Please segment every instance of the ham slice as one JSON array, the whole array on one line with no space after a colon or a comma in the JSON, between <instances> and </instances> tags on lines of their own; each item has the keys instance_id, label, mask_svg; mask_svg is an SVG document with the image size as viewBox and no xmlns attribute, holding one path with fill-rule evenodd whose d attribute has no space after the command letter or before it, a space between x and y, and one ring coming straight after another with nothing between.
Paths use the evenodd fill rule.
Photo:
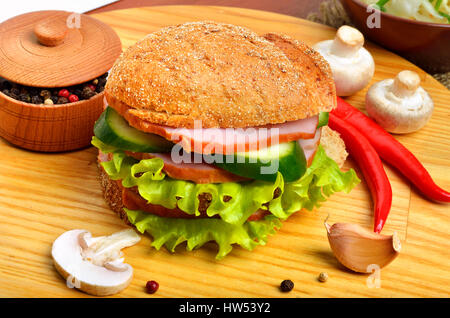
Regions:
<instances>
[{"instance_id":1,"label":"ham slice","mask_svg":"<svg viewBox=\"0 0 450 318\"><path fill-rule=\"evenodd\" d=\"M320 143L321 133L321 128L320 128L316 130L316 132L314 138L308 139L302 139L298 140L298 142L301 148L302 148L306 158L308 166L311 164L318 147Z\"/></svg>"},{"instance_id":2,"label":"ham slice","mask_svg":"<svg viewBox=\"0 0 450 318\"><path fill-rule=\"evenodd\" d=\"M141 153L125 152L129 155L139 160L154 158L161 158L164 162L163 171L169 176L174 179L188 180L198 184L207 183L214 183L237 182L248 180L247 178L241 177L208 163L202 162L196 163L192 159L190 163L183 162L179 164L172 159L171 154L149 153ZM297 141L304 151L308 166L311 164L320 142L321 130L319 127L312 139L301 139Z\"/></svg>"},{"instance_id":3,"label":"ham slice","mask_svg":"<svg viewBox=\"0 0 450 318\"><path fill-rule=\"evenodd\" d=\"M314 138L318 122L318 116L314 116L309 118L278 124L273 124L255 127L243 128L202 128L196 123L194 128L190 129L184 128L177 128L156 124L141 120L137 121L133 120L129 121L130 125L144 132L153 133L179 144L187 151L205 154L212 154L216 153L227 154L255 150L282 143L303 139Z\"/></svg>"}]
</instances>

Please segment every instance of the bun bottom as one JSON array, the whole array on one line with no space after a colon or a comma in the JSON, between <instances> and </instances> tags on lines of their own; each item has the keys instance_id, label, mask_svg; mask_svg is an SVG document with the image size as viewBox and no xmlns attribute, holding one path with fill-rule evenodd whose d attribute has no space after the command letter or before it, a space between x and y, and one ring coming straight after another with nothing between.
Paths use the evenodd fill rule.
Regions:
<instances>
[{"instance_id":1,"label":"bun bottom","mask_svg":"<svg viewBox=\"0 0 450 318\"><path fill-rule=\"evenodd\" d=\"M128 225L134 226L129 221L126 213L123 208L124 206L122 200L122 191L116 181L110 179L108 175L104 170L99 164L99 168L100 182L103 195L106 202L110 208L112 210Z\"/></svg>"}]
</instances>

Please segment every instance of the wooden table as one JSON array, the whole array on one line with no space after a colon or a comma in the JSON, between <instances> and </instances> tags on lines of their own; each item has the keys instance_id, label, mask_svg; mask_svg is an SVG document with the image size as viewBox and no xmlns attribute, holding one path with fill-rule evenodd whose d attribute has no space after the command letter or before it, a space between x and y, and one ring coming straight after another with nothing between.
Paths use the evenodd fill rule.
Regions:
<instances>
[{"instance_id":1,"label":"wooden table","mask_svg":"<svg viewBox=\"0 0 450 318\"><path fill-rule=\"evenodd\" d=\"M214 260L216 249L214 243L188 253L181 245L173 255L164 249L157 251L149 247L151 240L146 234L139 244L125 250L125 259L136 271L131 285L115 297L450 297L450 274L449 205L431 203L417 193L401 175L385 166L393 189L393 206L383 233L390 234L397 230L403 244L402 253L394 262L381 271L381 288L372 288L366 284L368 276L350 272L338 264L329 247L323 221L330 214L329 223L340 222L357 223L371 229L373 221L371 197L364 181L348 194L340 193L333 195L319 210L299 212L288 219L277 234L271 237L266 246L261 246L250 252L237 247L222 261ZM124 228L124 223L107 207L101 194L96 163L96 151L93 147L75 152L52 154L34 153L15 148L0 138L0 297L89 297L69 288L54 269L50 255L51 243L65 231L77 228L89 229L94 236L105 235ZM120 36L124 49L148 33L167 25L196 20L216 20L250 27L259 33L282 32L311 44L334 36L335 29L289 16L246 9L216 7L167 6L104 12L93 16L113 26ZM369 43L367 47L373 55L377 65L373 82L395 76L399 70L410 69L419 72L424 87L435 101L435 111L429 123L417 133L396 137L413 152L429 171L437 183L446 189L450 189L450 121L449 91L430 76L402 58ZM149 296L143 291L147 280L158 280L160 288L156 294ZM288 295L280 292L278 286L283 279L292 279L296 285ZM348 99L352 104L362 109L366 89ZM329 273L329 280L325 284L317 282L317 275L323 271ZM350 157L344 168L353 168L361 175L359 170Z\"/></svg>"}]
</instances>

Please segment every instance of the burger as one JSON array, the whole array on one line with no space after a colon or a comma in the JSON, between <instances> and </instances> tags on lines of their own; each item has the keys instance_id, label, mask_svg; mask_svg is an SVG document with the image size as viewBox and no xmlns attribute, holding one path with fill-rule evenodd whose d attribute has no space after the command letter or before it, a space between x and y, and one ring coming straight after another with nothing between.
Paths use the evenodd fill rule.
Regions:
<instances>
[{"instance_id":1,"label":"burger","mask_svg":"<svg viewBox=\"0 0 450 318\"><path fill-rule=\"evenodd\" d=\"M351 190L359 181L353 170L340 171L347 155L344 144L337 133L327 127L328 112L336 106L336 92L329 65L318 53L305 44L286 36L270 33L261 36L244 27L207 21L167 27L150 34L123 52L111 69L105 89L107 106L95 125L92 143L99 150L98 161L104 197L112 210L141 233L147 232L152 238L152 246L159 250L162 246L173 252L179 244L186 242L186 248L190 251L212 241L218 245L216 259L222 259L236 246L251 250L267 241L292 214L305 209L312 210L334 192Z\"/></svg>"}]
</instances>

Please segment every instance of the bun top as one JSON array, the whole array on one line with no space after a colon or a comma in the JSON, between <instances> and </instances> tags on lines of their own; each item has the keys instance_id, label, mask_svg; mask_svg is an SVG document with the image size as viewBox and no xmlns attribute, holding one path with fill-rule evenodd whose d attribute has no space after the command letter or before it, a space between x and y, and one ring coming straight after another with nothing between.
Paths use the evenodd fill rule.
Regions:
<instances>
[{"instance_id":1,"label":"bun top","mask_svg":"<svg viewBox=\"0 0 450 318\"><path fill-rule=\"evenodd\" d=\"M126 50L115 63L110 73L105 90L105 95L108 103L126 118L177 127L193 128L195 120L202 120L202 128L219 127L246 127L280 123L305 118L316 115L322 111L329 111L337 104L334 84L328 63L310 47L284 36L272 34L261 36L243 27L213 22L193 22L165 28L150 34Z\"/></svg>"}]
</instances>

